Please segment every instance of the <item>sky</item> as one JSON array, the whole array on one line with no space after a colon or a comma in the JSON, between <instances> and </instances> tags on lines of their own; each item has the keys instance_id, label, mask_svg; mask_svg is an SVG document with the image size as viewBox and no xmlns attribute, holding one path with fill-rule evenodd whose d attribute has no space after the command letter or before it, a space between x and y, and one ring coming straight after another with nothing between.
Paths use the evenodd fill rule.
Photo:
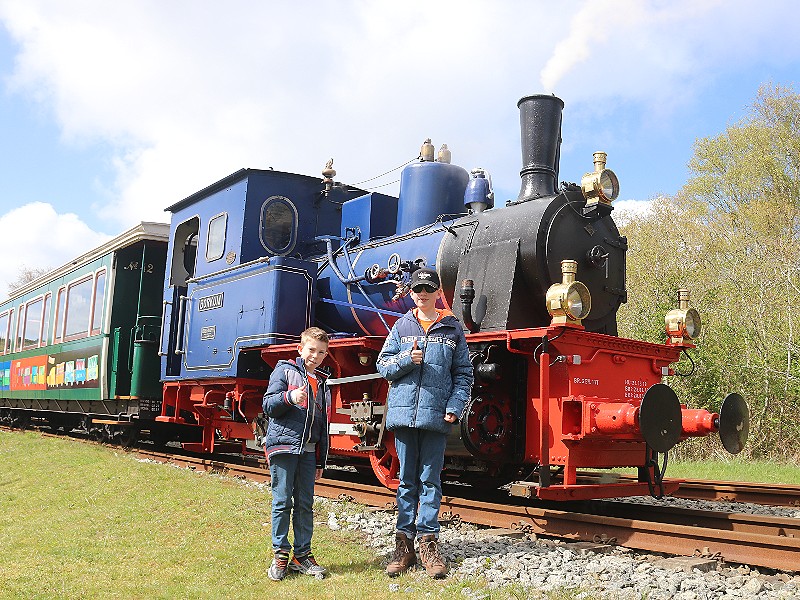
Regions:
<instances>
[{"instance_id":1,"label":"sky","mask_svg":"<svg viewBox=\"0 0 800 600\"><path fill-rule=\"evenodd\" d=\"M795 39L800 7L796 0L638 0L524 1L256 0L0 0L0 297L23 268L56 267L142 221L169 222L165 208L241 168L267 168L317 176L331 157L339 181L357 184L415 158L425 137L451 148L454 164L490 171L499 205L519 194L521 161L517 101L528 94L553 93L564 101L560 180L575 181L592 169L592 152L603 150L620 181L619 209L641 209L652 199L675 194L686 181L695 139L716 136L746 115L762 84L800 86L800 46ZM368 183L383 193L397 193L399 170Z\"/></svg>"}]
</instances>

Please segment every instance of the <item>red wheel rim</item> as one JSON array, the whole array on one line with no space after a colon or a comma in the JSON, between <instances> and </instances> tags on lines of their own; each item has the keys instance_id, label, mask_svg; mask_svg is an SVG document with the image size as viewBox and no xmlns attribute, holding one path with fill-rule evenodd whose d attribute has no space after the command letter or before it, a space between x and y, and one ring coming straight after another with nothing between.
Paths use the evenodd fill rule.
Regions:
<instances>
[{"instance_id":1,"label":"red wheel rim","mask_svg":"<svg viewBox=\"0 0 800 600\"><path fill-rule=\"evenodd\" d=\"M389 489L396 490L399 485L399 461L395 447L393 434L386 432L383 442L385 449L377 451L370 452L370 462L373 470L380 483Z\"/></svg>"}]
</instances>

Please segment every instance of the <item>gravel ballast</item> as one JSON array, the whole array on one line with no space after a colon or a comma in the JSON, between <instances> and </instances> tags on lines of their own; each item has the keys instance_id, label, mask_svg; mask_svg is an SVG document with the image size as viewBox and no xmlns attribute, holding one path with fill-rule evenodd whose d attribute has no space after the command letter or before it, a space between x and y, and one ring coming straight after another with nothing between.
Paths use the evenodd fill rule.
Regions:
<instances>
[{"instance_id":1,"label":"gravel ballast","mask_svg":"<svg viewBox=\"0 0 800 600\"><path fill-rule=\"evenodd\" d=\"M533 597L542 592L565 589L575 590L574 598L585 598L705 600L727 599L800 598L800 574L777 572L740 565L728 565L714 561L694 561L702 565L694 569L692 559L674 559L615 546L574 543L542 538L518 532L498 534L497 530L488 530L462 523L443 527L440 536L440 548L450 565L450 578L483 577L489 590L513 585ZM317 519L328 517L323 523L332 529L341 529L363 533L367 542L387 563L394 548L395 514L369 509L350 515L341 503L319 498L316 502ZM752 505L711 503L669 498L655 503L686 507L800 517L799 510ZM465 598L475 599L489 597L486 590L465 588L462 592ZM387 591L402 594L402 586L387 578ZM427 578L424 569L417 568L412 577ZM650 498L637 498L630 501L650 502Z\"/></svg>"}]
</instances>

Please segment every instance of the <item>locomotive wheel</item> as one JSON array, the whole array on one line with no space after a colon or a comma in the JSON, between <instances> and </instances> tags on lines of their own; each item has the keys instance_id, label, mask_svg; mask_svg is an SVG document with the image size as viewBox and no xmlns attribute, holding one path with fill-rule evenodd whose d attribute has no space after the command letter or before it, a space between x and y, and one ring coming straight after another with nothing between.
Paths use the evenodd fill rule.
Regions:
<instances>
[{"instance_id":1,"label":"locomotive wheel","mask_svg":"<svg viewBox=\"0 0 800 600\"><path fill-rule=\"evenodd\" d=\"M27 430L30 426L30 416L25 413L13 416L11 422L11 426L18 429L23 430Z\"/></svg>"},{"instance_id":2,"label":"locomotive wheel","mask_svg":"<svg viewBox=\"0 0 800 600\"><path fill-rule=\"evenodd\" d=\"M399 485L399 461L394 442L394 438L392 434L387 432L383 438L384 449L370 452L370 462L374 473L382 485L392 490L396 490Z\"/></svg>"},{"instance_id":3,"label":"locomotive wheel","mask_svg":"<svg viewBox=\"0 0 800 600\"><path fill-rule=\"evenodd\" d=\"M139 431L137 426L130 426L128 427L122 427L115 435L118 444L125 449L131 449L137 445Z\"/></svg>"},{"instance_id":4,"label":"locomotive wheel","mask_svg":"<svg viewBox=\"0 0 800 600\"><path fill-rule=\"evenodd\" d=\"M475 397L468 403L461 421L461 438L467 448L473 455L481 457L490 457L496 460L506 453L511 440L513 424L513 418L506 402L502 398L488 397Z\"/></svg>"}]
</instances>

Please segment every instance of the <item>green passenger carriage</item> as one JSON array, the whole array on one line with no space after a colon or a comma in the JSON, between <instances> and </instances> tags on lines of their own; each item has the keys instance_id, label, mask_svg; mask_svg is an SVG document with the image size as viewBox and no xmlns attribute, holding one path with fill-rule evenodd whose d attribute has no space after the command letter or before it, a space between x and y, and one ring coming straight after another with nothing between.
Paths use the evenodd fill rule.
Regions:
<instances>
[{"instance_id":1,"label":"green passenger carriage","mask_svg":"<svg viewBox=\"0 0 800 600\"><path fill-rule=\"evenodd\" d=\"M161 409L158 346L165 259L169 227L165 224L141 223L97 248L15 290L0 308L0 423L25 427L33 419L47 423L53 428L89 430L100 438L135 433L123 424L137 414L156 415Z\"/></svg>"}]
</instances>

